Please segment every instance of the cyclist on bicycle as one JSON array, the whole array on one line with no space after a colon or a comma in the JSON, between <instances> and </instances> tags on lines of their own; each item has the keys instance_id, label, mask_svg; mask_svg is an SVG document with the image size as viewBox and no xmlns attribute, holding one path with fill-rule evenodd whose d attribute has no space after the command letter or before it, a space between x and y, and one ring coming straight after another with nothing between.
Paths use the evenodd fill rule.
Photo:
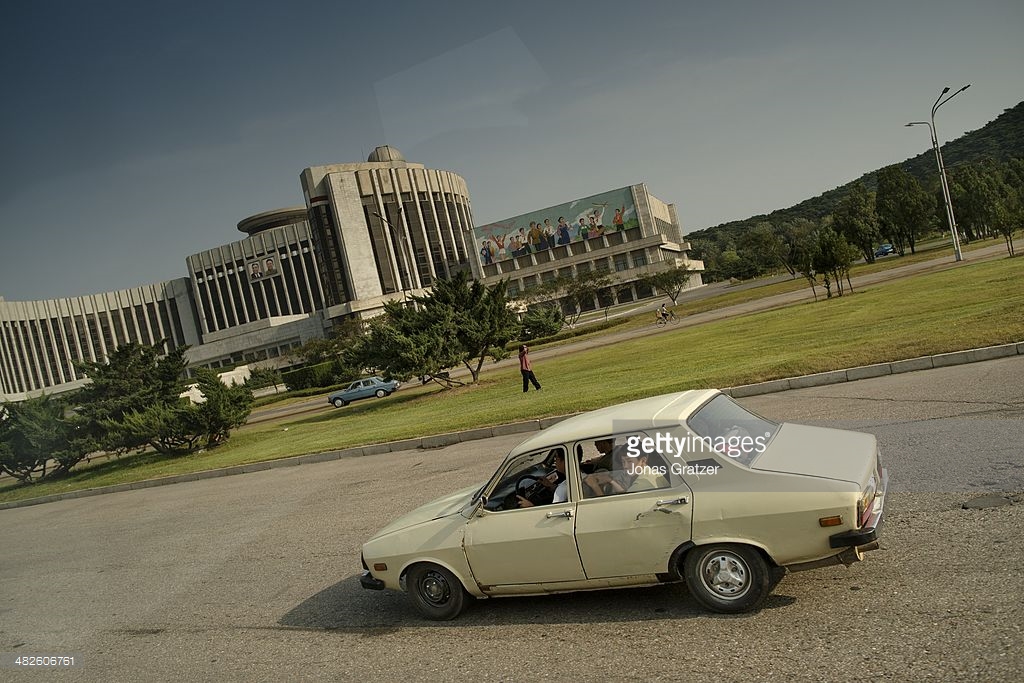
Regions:
<instances>
[{"instance_id":1,"label":"cyclist on bicycle","mask_svg":"<svg viewBox=\"0 0 1024 683\"><path fill-rule=\"evenodd\" d=\"M669 317L669 312L665 303L663 303L658 312L658 317L663 321L667 321Z\"/></svg>"}]
</instances>

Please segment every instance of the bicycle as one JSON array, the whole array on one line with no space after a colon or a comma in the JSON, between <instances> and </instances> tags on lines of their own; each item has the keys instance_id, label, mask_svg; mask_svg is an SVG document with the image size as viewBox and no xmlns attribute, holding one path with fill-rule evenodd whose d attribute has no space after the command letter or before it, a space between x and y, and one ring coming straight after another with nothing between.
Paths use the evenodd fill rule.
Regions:
<instances>
[{"instance_id":1,"label":"bicycle","mask_svg":"<svg viewBox=\"0 0 1024 683\"><path fill-rule=\"evenodd\" d=\"M666 314L662 315L660 311L655 315L657 316L656 323L657 326L665 326L670 324L674 325L679 323L680 321L679 317L672 310L668 310Z\"/></svg>"}]
</instances>

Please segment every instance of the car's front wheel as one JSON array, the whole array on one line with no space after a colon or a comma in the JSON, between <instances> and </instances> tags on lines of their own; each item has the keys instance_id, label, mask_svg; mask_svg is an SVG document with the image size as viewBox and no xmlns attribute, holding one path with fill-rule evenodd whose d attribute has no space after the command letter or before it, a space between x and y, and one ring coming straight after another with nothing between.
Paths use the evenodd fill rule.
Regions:
<instances>
[{"instance_id":1,"label":"car's front wheel","mask_svg":"<svg viewBox=\"0 0 1024 683\"><path fill-rule=\"evenodd\" d=\"M388 393L383 389L377 389L375 393L376 397L381 398L385 397Z\"/></svg>"},{"instance_id":2,"label":"car's front wheel","mask_svg":"<svg viewBox=\"0 0 1024 683\"><path fill-rule=\"evenodd\" d=\"M336 408L340 408L346 406L348 402L343 399L339 398L335 398L332 402Z\"/></svg>"},{"instance_id":3,"label":"car's front wheel","mask_svg":"<svg viewBox=\"0 0 1024 683\"><path fill-rule=\"evenodd\" d=\"M721 613L738 613L755 609L767 598L773 585L773 575L764 557L755 549L748 546L729 544L697 546L689 551L684 560L683 573L691 595L702 605L710 610Z\"/></svg>"},{"instance_id":4,"label":"car's front wheel","mask_svg":"<svg viewBox=\"0 0 1024 683\"><path fill-rule=\"evenodd\" d=\"M470 598L459 580L448 569L432 564L418 564L409 569L406 578L406 589L415 608L425 617L432 620L441 621L454 619L462 612Z\"/></svg>"}]
</instances>

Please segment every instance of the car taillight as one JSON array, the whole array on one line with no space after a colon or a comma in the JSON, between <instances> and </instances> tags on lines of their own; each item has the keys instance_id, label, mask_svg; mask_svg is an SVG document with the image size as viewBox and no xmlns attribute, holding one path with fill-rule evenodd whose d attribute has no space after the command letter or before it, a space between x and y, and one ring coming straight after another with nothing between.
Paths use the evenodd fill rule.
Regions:
<instances>
[{"instance_id":1,"label":"car taillight","mask_svg":"<svg viewBox=\"0 0 1024 683\"><path fill-rule=\"evenodd\" d=\"M863 527L870 517L872 512L877 491L876 477L873 475L857 503L857 513L858 527Z\"/></svg>"}]
</instances>

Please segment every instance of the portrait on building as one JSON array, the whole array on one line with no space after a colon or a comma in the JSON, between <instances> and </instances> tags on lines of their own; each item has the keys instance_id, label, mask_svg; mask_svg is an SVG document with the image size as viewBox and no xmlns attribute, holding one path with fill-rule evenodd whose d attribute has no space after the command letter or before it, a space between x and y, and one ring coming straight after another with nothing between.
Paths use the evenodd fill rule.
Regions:
<instances>
[{"instance_id":1,"label":"portrait on building","mask_svg":"<svg viewBox=\"0 0 1024 683\"><path fill-rule=\"evenodd\" d=\"M256 260L250 261L246 266L249 277L252 281L275 276L280 274L276 257L262 257Z\"/></svg>"},{"instance_id":2,"label":"portrait on building","mask_svg":"<svg viewBox=\"0 0 1024 683\"><path fill-rule=\"evenodd\" d=\"M624 187L474 228L475 242L481 265L486 266L496 262L595 238L614 232L622 232L639 225L632 189Z\"/></svg>"}]
</instances>

